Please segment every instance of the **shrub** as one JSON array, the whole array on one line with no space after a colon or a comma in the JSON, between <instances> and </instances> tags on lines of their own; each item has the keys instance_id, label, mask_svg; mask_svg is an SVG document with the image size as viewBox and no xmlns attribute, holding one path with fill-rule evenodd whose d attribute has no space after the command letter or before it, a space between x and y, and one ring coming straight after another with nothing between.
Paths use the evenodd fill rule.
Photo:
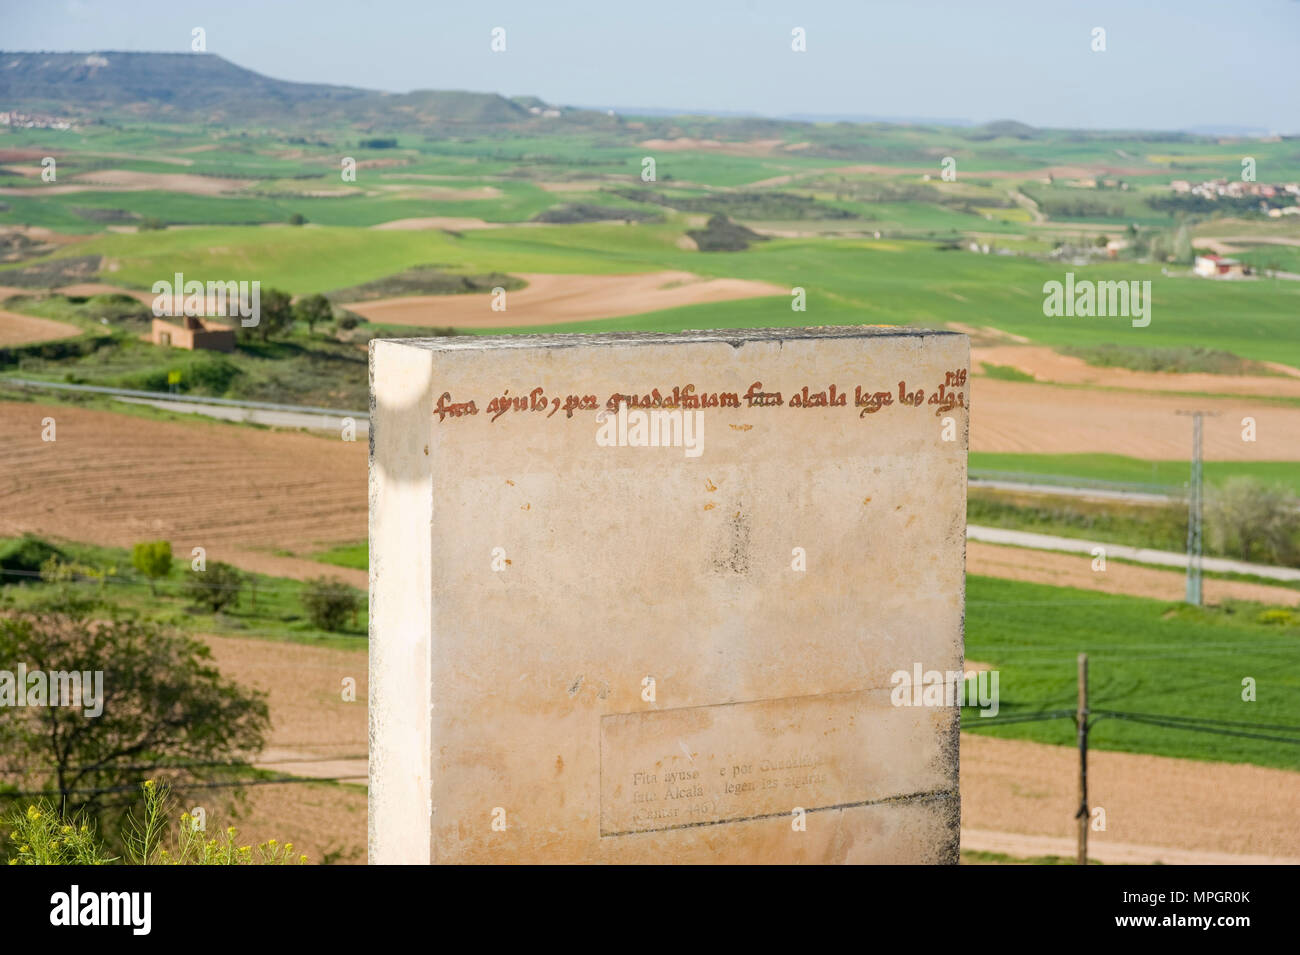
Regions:
<instances>
[{"instance_id":1,"label":"shrub","mask_svg":"<svg viewBox=\"0 0 1300 955\"><path fill-rule=\"evenodd\" d=\"M200 572L192 569L187 572L183 587L183 591L194 603L215 613L236 602L244 582L244 576L235 567L216 561Z\"/></svg>"},{"instance_id":2,"label":"shrub","mask_svg":"<svg viewBox=\"0 0 1300 955\"><path fill-rule=\"evenodd\" d=\"M225 394L234 380L242 373L240 368L226 356L217 356L212 358L194 361L184 369L185 378L193 386L210 394L218 396Z\"/></svg>"},{"instance_id":3,"label":"shrub","mask_svg":"<svg viewBox=\"0 0 1300 955\"><path fill-rule=\"evenodd\" d=\"M360 603L356 592L352 587L341 581L322 577L311 580L301 599L313 623L319 628L333 632L341 630L348 616L356 612Z\"/></svg>"},{"instance_id":4,"label":"shrub","mask_svg":"<svg viewBox=\"0 0 1300 955\"><path fill-rule=\"evenodd\" d=\"M172 550L170 542L163 540L139 542L133 546L131 558L133 567L150 580L151 594L157 595L156 581L163 577L169 576L172 570Z\"/></svg>"},{"instance_id":5,"label":"shrub","mask_svg":"<svg viewBox=\"0 0 1300 955\"><path fill-rule=\"evenodd\" d=\"M1208 494L1207 525L1215 546L1246 561L1262 561L1286 565L1295 558L1297 550L1296 536L1300 528L1300 513L1286 488L1270 484L1249 476L1235 476Z\"/></svg>"},{"instance_id":6,"label":"shrub","mask_svg":"<svg viewBox=\"0 0 1300 955\"><path fill-rule=\"evenodd\" d=\"M237 845L237 828L226 827L221 837L207 839L190 814L182 811L168 847L163 839L169 827L168 817L174 809L174 802L167 784L148 779L142 786L144 810L142 819L133 817L128 821L125 843L126 865L264 865L307 864L307 855L293 856L293 844L271 839L258 845ZM124 860L109 855L92 827L81 814L65 819L43 799L8 819L12 829L10 844L15 847L9 860L9 865L103 865Z\"/></svg>"},{"instance_id":7,"label":"shrub","mask_svg":"<svg viewBox=\"0 0 1300 955\"><path fill-rule=\"evenodd\" d=\"M61 559L66 556L62 551L38 537L24 534L23 538L0 545L0 583L19 583L37 578L43 565L52 557Z\"/></svg>"}]
</instances>

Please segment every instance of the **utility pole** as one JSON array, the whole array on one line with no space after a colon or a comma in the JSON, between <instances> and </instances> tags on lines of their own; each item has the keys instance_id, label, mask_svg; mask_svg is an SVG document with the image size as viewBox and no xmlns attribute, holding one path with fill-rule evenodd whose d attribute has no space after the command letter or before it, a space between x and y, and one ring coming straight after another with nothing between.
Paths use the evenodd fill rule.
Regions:
<instances>
[{"instance_id":1,"label":"utility pole","mask_svg":"<svg viewBox=\"0 0 1300 955\"><path fill-rule=\"evenodd\" d=\"M1189 503L1187 549L1188 560L1186 582L1186 602L1199 607L1202 603L1203 507L1202 446L1203 419L1206 415L1215 416L1218 412L1188 411L1178 410L1175 414L1193 417L1193 446L1189 487Z\"/></svg>"},{"instance_id":2,"label":"utility pole","mask_svg":"<svg viewBox=\"0 0 1300 955\"><path fill-rule=\"evenodd\" d=\"M1078 658L1078 700L1076 716L1077 733L1080 761L1079 786L1079 808L1076 815L1078 827L1078 844L1077 865L1088 865L1087 852L1088 830L1090 819L1087 790L1087 738L1088 728L1087 683L1088 666L1086 653L1079 653Z\"/></svg>"}]
</instances>

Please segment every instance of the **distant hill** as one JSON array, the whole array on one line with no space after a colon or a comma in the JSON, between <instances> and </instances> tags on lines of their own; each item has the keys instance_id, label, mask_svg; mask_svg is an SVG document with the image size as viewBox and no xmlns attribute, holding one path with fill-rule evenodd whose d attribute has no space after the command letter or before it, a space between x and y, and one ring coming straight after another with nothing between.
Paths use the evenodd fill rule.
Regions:
<instances>
[{"instance_id":1,"label":"distant hill","mask_svg":"<svg viewBox=\"0 0 1300 955\"><path fill-rule=\"evenodd\" d=\"M146 53L105 51L90 53L0 53L0 110L57 113L85 118L116 115L141 120L319 125L333 121L364 129L395 129L449 125L485 126L555 122L555 117L540 118L531 108L556 109L534 97L507 98L491 93L422 90L404 94L393 94L350 87L276 80L239 66L211 53ZM565 109L558 119L587 124L617 122L594 111Z\"/></svg>"}]
</instances>

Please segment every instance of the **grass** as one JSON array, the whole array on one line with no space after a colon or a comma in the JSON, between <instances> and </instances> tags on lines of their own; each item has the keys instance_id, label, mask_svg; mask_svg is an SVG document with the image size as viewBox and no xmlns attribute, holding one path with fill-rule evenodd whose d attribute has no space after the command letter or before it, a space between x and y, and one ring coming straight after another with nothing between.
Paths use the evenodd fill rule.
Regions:
<instances>
[{"instance_id":1,"label":"grass","mask_svg":"<svg viewBox=\"0 0 1300 955\"><path fill-rule=\"evenodd\" d=\"M997 475L1029 482L1060 477L1067 480L1049 480L1045 483L1070 483L1070 478L1082 485L1092 480L1137 485L1151 485L1152 490L1165 490L1176 493L1188 483L1191 463L1180 461L1156 461L1109 454L1070 454L1048 455L1013 453L970 452L969 465L973 477ZM1207 461L1203 463L1204 479L1211 484L1220 484L1234 476L1249 476L1286 487L1296 496L1300 496L1300 462L1282 461ZM1188 443L1190 453L1190 425Z\"/></svg>"},{"instance_id":2,"label":"grass","mask_svg":"<svg viewBox=\"0 0 1300 955\"><path fill-rule=\"evenodd\" d=\"M960 864L968 865L1076 865L1076 858L1054 855L1046 855L1030 857L1017 857L1002 853L988 851L961 849L960 854ZM1104 864L1089 857L1088 865L1099 865Z\"/></svg>"},{"instance_id":3,"label":"grass","mask_svg":"<svg viewBox=\"0 0 1300 955\"><path fill-rule=\"evenodd\" d=\"M1091 708L1224 722L1218 729L1300 740L1300 626L1258 623L1261 605L1232 603L1216 608L1198 608L1148 599L973 576L967 578L966 657L991 664L1000 671L1000 718L1074 709L1076 693L1078 652L1089 653ZM1160 726L1103 717L1090 732L1090 746L1100 749L1300 770L1300 744ZM1074 745L1076 732L1070 719L1049 719L998 726L969 709L963 713L962 730L1060 745ZM1242 701L1242 679L1257 680L1257 702Z\"/></svg>"},{"instance_id":4,"label":"grass","mask_svg":"<svg viewBox=\"0 0 1300 955\"><path fill-rule=\"evenodd\" d=\"M1021 494L982 488L971 488L968 494L967 521L971 524L1167 550L1180 550L1185 546L1187 513L1186 506L1179 503L1164 505L1133 504L1120 501L1095 501L1076 498Z\"/></svg>"},{"instance_id":5,"label":"grass","mask_svg":"<svg viewBox=\"0 0 1300 955\"><path fill-rule=\"evenodd\" d=\"M1202 373L1229 375L1264 375L1277 374L1258 362L1246 361L1233 354L1219 350L1196 347L1156 348L1126 347L1110 345L1088 347L1068 346L1061 349L1066 354L1083 359L1090 366L1117 367L1144 372Z\"/></svg>"},{"instance_id":6,"label":"grass","mask_svg":"<svg viewBox=\"0 0 1300 955\"><path fill-rule=\"evenodd\" d=\"M342 545L310 555L310 559L320 562L353 569L368 570L368 563L369 545L367 540L358 543L349 545Z\"/></svg>"},{"instance_id":7,"label":"grass","mask_svg":"<svg viewBox=\"0 0 1300 955\"><path fill-rule=\"evenodd\" d=\"M1258 604L1232 602L1216 608L1199 608L1147 599L974 576L967 579L966 656L999 669L1000 717L1010 717L1072 708L1076 686L1076 654L1089 653L1092 678L1090 701L1095 709L1232 722L1230 729L1300 739L1300 613L1277 614ZM177 577L162 582L157 598L131 569L126 550L57 540L68 559L109 573L101 593L106 600L191 632L254 637L354 649L365 646L368 621L364 612L340 634L314 629L301 606L304 582L256 574L256 607L247 587L235 607L216 615L194 611L179 594ZM1108 718L1098 721L1090 742L1096 748L1300 770L1300 748L1279 741L1168 728ZM1073 744L1075 734L1070 720L1056 719L997 726L969 710L963 714L963 730L1062 745ZM28 578L29 583L5 585L4 592L20 605L36 599L45 585ZM335 548L334 562L363 567L363 544ZM1257 680L1258 703L1241 701L1242 678Z\"/></svg>"},{"instance_id":8,"label":"grass","mask_svg":"<svg viewBox=\"0 0 1300 955\"><path fill-rule=\"evenodd\" d=\"M1032 382L1036 380L1033 375L1012 366L981 362L984 375L993 379L1009 381Z\"/></svg>"},{"instance_id":9,"label":"grass","mask_svg":"<svg viewBox=\"0 0 1300 955\"><path fill-rule=\"evenodd\" d=\"M158 582L158 596L153 596L147 580L132 569L129 550L59 540L51 542L67 555L69 561L91 567L107 575L105 583L87 582L79 586L97 590L102 598L114 605L138 611L142 615L187 632L271 639L352 650L366 645L368 638L367 596L358 590L362 609L340 632L327 632L312 625L301 599L309 586L308 582L243 571L246 583L236 602L215 614L195 608L181 592L181 580L190 563L177 558L172 575ZM34 576L8 573L3 578L3 592L21 607L39 599L47 586ZM13 543L16 538L0 538L0 550Z\"/></svg>"},{"instance_id":10,"label":"grass","mask_svg":"<svg viewBox=\"0 0 1300 955\"><path fill-rule=\"evenodd\" d=\"M15 376L81 384L166 392L171 372L180 372L179 391L185 394L339 408L364 408L368 406L367 354L354 343L337 340L319 328L313 335L300 323L285 338L267 343L243 343L230 355L160 347L140 339L140 333L148 327L149 309L137 302L121 314L106 310L113 297L97 296L85 301L54 296L9 302L13 311L69 322L88 329L86 337L0 351L0 368ZM108 326L97 324L96 316L113 315Z\"/></svg>"}]
</instances>

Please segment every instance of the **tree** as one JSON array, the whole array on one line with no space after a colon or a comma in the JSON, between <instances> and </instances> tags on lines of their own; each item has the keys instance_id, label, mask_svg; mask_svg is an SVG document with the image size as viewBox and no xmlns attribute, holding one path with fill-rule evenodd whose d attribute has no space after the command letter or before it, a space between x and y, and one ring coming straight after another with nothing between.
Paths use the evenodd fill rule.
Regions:
<instances>
[{"instance_id":1,"label":"tree","mask_svg":"<svg viewBox=\"0 0 1300 955\"><path fill-rule=\"evenodd\" d=\"M1207 521L1214 546L1224 552L1238 556L1243 560L1261 559L1280 564L1290 563L1296 555L1296 536L1300 526L1300 516L1296 502L1284 487L1268 484L1250 476L1238 476L1229 479L1209 495Z\"/></svg>"},{"instance_id":2,"label":"tree","mask_svg":"<svg viewBox=\"0 0 1300 955\"><path fill-rule=\"evenodd\" d=\"M333 308L328 298L320 294L314 294L298 301L294 306L294 314L296 319L306 323L310 334L314 329L314 324L327 322L333 319Z\"/></svg>"},{"instance_id":3,"label":"tree","mask_svg":"<svg viewBox=\"0 0 1300 955\"><path fill-rule=\"evenodd\" d=\"M172 549L170 542L163 540L156 541L138 542L133 546L131 558L133 567L149 579L152 594L157 596L156 580L170 575L173 567Z\"/></svg>"},{"instance_id":4,"label":"tree","mask_svg":"<svg viewBox=\"0 0 1300 955\"><path fill-rule=\"evenodd\" d=\"M1174 237L1172 251L1175 261L1180 264L1191 264L1193 260L1193 249L1186 225L1180 225Z\"/></svg>"},{"instance_id":5,"label":"tree","mask_svg":"<svg viewBox=\"0 0 1300 955\"><path fill-rule=\"evenodd\" d=\"M42 605L10 611L0 618L0 659L26 663L27 705L0 705L0 772L20 790L47 791L69 817L83 811L105 823L105 811L122 807L147 767L168 767L178 789L216 774L221 763L242 762L261 749L270 723L264 695L225 680L212 663L209 647L182 634L68 591ZM40 673L48 687L44 701L61 705L33 705L32 676ZM0 679L0 700L18 690Z\"/></svg>"},{"instance_id":6,"label":"tree","mask_svg":"<svg viewBox=\"0 0 1300 955\"><path fill-rule=\"evenodd\" d=\"M282 290L268 288L261 290L257 325L239 328L239 334L247 339L255 334L263 342L268 341L271 336L278 335L292 326L293 312L290 295Z\"/></svg>"},{"instance_id":7,"label":"tree","mask_svg":"<svg viewBox=\"0 0 1300 955\"><path fill-rule=\"evenodd\" d=\"M191 570L187 572L183 587L184 594L196 604L216 613L237 600L244 582L244 577L238 570L228 564L215 562L201 571Z\"/></svg>"},{"instance_id":8,"label":"tree","mask_svg":"<svg viewBox=\"0 0 1300 955\"><path fill-rule=\"evenodd\" d=\"M308 581L308 586L301 598L314 624L320 628L332 632L341 630L347 617L358 609L360 603L357 594L353 588L342 581L322 577Z\"/></svg>"}]
</instances>

